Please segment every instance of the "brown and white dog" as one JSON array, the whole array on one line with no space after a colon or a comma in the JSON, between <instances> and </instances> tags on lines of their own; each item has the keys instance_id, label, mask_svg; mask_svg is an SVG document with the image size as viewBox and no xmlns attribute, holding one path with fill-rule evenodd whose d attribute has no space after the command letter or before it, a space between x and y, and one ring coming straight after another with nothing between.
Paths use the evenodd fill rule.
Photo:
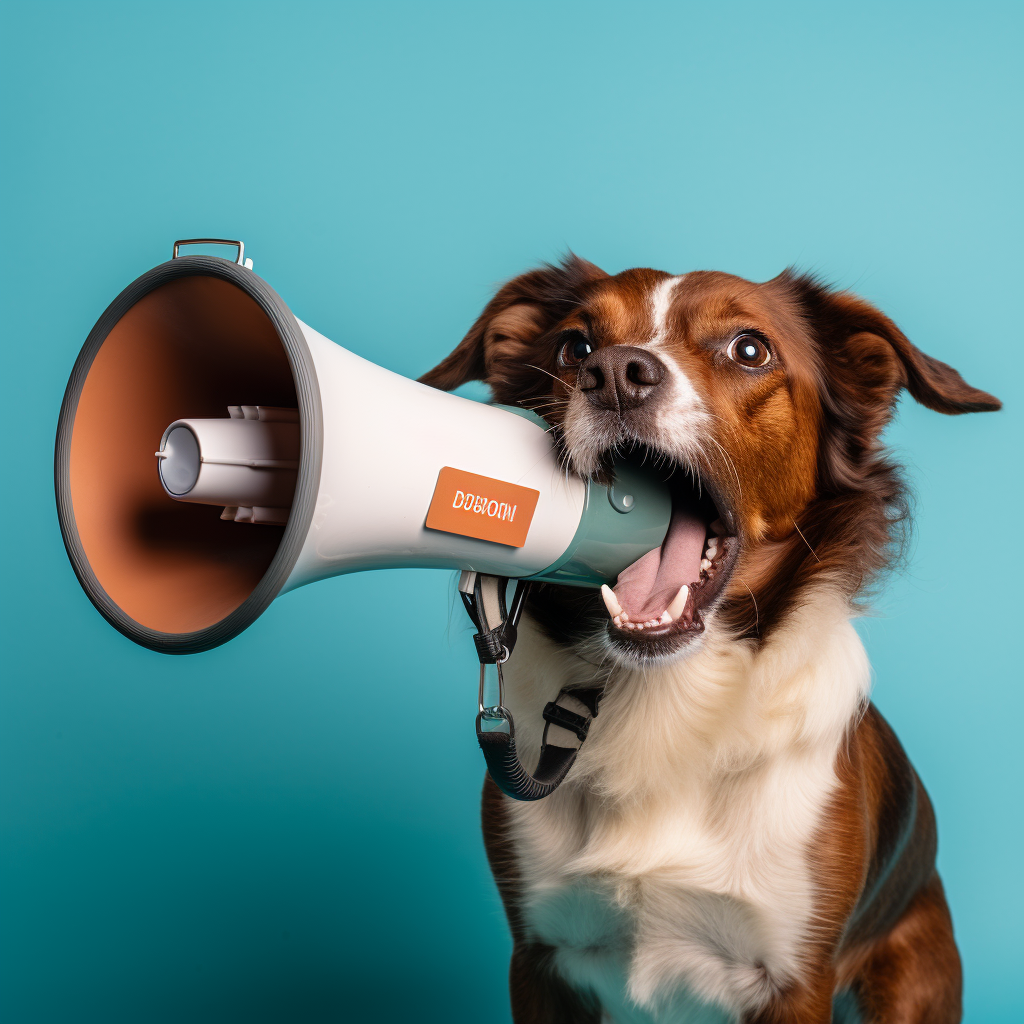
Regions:
<instances>
[{"instance_id":1,"label":"brown and white dog","mask_svg":"<svg viewBox=\"0 0 1024 1024\"><path fill-rule=\"evenodd\" d=\"M789 272L760 285L716 271L670 274L638 268L611 277L590 263L572 258L514 279L500 290L454 352L422 380L443 389L483 379L499 402L536 409L552 424L568 465L582 475L601 474L612 453L626 450L663 464L673 489L673 520L665 543L622 573L612 593L543 585L531 597L505 681L525 761L539 751L542 707L566 685L605 686L599 715L567 781L545 801L516 803L485 781L482 812L487 850L514 936L510 994L516 1024L616 1021L959 1022L961 971L949 913L935 865L936 829L930 801L893 732L869 701L869 664L850 621L873 578L896 557L905 504L902 478L879 441L902 389L933 410L949 414L998 409L1001 403L913 345L890 319L860 299Z\"/></svg>"}]
</instances>

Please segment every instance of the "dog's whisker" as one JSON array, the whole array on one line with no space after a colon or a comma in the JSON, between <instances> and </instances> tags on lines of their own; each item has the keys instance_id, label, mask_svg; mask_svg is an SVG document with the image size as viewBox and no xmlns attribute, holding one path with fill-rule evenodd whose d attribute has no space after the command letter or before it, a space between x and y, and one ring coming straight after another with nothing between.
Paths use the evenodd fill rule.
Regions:
<instances>
[{"instance_id":1,"label":"dog's whisker","mask_svg":"<svg viewBox=\"0 0 1024 1024\"><path fill-rule=\"evenodd\" d=\"M759 613L756 598L753 592L744 580L743 582L745 587L749 593L754 606L755 614L755 633L760 636L759 621Z\"/></svg>"},{"instance_id":2,"label":"dog's whisker","mask_svg":"<svg viewBox=\"0 0 1024 1024\"><path fill-rule=\"evenodd\" d=\"M525 365L547 375L572 392L577 390L576 386L569 384L561 378L542 367L536 365L531 363L525 363Z\"/></svg>"},{"instance_id":3,"label":"dog's whisker","mask_svg":"<svg viewBox=\"0 0 1024 1024\"><path fill-rule=\"evenodd\" d=\"M814 549L807 540L795 519L793 524L796 531L799 535L801 539L818 563L820 564L821 560L818 556Z\"/></svg>"}]
</instances>

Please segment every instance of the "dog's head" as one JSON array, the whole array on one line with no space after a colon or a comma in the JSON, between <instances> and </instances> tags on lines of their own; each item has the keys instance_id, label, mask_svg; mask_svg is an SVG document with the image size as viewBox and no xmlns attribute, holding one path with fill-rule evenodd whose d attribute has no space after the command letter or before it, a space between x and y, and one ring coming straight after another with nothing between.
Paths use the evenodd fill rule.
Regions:
<instances>
[{"instance_id":1,"label":"dog's head","mask_svg":"<svg viewBox=\"0 0 1024 1024\"><path fill-rule=\"evenodd\" d=\"M902 388L930 409L949 414L999 409L998 399L967 384L954 369L920 352L887 317L860 299L788 271L761 285L719 272L694 272L678 277L643 268L611 276L573 255L562 263L522 275L501 288L457 348L421 380L449 391L470 380L486 381L498 402L534 409L552 424L568 465L584 476L604 474L613 455L628 454L662 466L673 493L673 520L664 543L624 571L603 605L593 592L550 586L539 588L533 601L537 615L557 639L570 643L607 636L619 657L641 659L678 655L702 632L710 615L737 636L763 637L810 584L827 579L852 601L888 560L905 503L898 469L887 457L879 439Z\"/></svg>"}]
</instances>

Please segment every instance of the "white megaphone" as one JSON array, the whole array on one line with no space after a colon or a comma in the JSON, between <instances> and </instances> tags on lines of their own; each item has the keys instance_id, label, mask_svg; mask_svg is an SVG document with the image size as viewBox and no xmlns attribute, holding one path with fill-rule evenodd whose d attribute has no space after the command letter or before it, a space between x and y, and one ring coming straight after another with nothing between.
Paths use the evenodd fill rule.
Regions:
<instances>
[{"instance_id":1,"label":"white megaphone","mask_svg":"<svg viewBox=\"0 0 1024 1024\"><path fill-rule=\"evenodd\" d=\"M167 653L195 653L226 642L252 623L278 595L319 579L354 571L394 567L432 567L595 587L614 581L620 570L663 541L672 511L667 489L657 477L625 463L616 466L610 487L566 473L542 421L532 413L470 401L403 378L340 347L299 321L274 291L254 273L239 241L236 262L209 256L178 256L179 245L225 241L206 239L175 243L173 257L132 282L101 315L77 359L61 409L54 460L58 509L64 541L78 578L101 614L134 642Z\"/></svg>"}]
</instances>

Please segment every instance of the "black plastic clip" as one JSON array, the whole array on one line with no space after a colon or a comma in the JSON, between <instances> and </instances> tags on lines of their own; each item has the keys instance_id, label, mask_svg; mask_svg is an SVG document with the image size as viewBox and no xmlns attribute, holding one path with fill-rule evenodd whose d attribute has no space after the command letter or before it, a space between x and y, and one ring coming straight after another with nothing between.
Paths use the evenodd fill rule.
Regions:
<instances>
[{"instance_id":1,"label":"black plastic clip","mask_svg":"<svg viewBox=\"0 0 1024 1024\"><path fill-rule=\"evenodd\" d=\"M546 722L557 725L572 732L577 736L581 743L586 739L592 719L580 715L553 702L547 704L543 711L543 717Z\"/></svg>"},{"instance_id":2,"label":"black plastic clip","mask_svg":"<svg viewBox=\"0 0 1024 1024\"><path fill-rule=\"evenodd\" d=\"M516 627L506 620L499 626L486 632L474 634L473 638L479 662L483 664L491 664L502 663L508 659L516 641Z\"/></svg>"}]
</instances>

